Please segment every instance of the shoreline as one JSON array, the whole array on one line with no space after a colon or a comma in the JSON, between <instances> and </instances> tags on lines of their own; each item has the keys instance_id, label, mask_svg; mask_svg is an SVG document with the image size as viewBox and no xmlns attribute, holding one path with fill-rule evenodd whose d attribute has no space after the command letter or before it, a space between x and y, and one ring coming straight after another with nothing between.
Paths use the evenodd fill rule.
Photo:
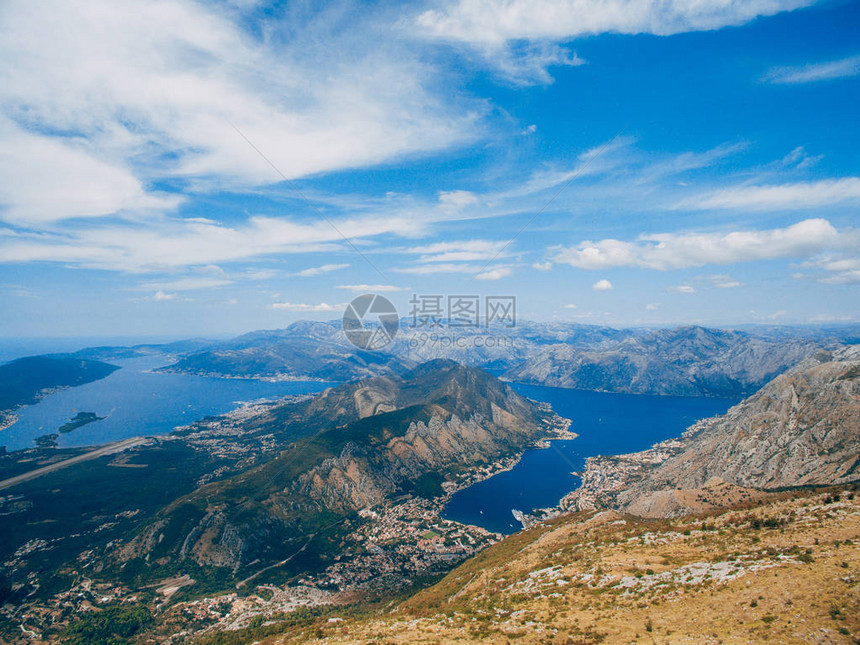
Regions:
<instances>
[{"instance_id":1,"label":"shoreline","mask_svg":"<svg viewBox=\"0 0 860 645\"><path fill-rule=\"evenodd\" d=\"M344 382L309 376L301 376L281 374L271 375L234 375L217 372L211 372L188 370L180 370L168 369L169 365L159 368L154 368L146 371L147 373L158 374L170 374L232 380L259 381L270 383L297 382L330 383L334 386L342 384Z\"/></svg>"},{"instance_id":2,"label":"shoreline","mask_svg":"<svg viewBox=\"0 0 860 645\"><path fill-rule=\"evenodd\" d=\"M527 451L538 449L543 450L549 448L553 441L577 439L580 435L569 430L573 420L561 416L554 412L548 403L536 401L543 412L549 417L544 420L546 426L547 436L536 439L522 450L514 455L502 458L471 475L467 474L456 482L443 482L442 486L446 494L433 500L434 504L439 499L438 517L443 520L453 522L462 526L474 527L495 536L504 537L504 534L494 532L476 524L468 524L443 517L444 508L455 494L489 479L499 474L513 470L520 461ZM529 516L528 512L524 514L525 518Z\"/></svg>"}]
</instances>

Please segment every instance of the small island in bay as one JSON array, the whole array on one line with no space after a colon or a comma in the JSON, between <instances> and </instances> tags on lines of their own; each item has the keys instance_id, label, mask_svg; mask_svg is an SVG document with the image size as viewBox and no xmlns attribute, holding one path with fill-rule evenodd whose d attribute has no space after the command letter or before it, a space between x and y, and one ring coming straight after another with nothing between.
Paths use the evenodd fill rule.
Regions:
<instances>
[{"instance_id":1,"label":"small island in bay","mask_svg":"<svg viewBox=\"0 0 860 645\"><path fill-rule=\"evenodd\" d=\"M67 422L58 428L58 433L69 433L83 426L93 422L102 420L106 417L101 417L92 412L79 412Z\"/></svg>"},{"instance_id":2,"label":"small island in bay","mask_svg":"<svg viewBox=\"0 0 860 645\"><path fill-rule=\"evenodd\" d=\"M35 441L36 445L41 448L52 448L57 447L57 439L59 435L69 433L83 426L93 422L102 420L107 417L102 417L92 412L79 412L58 428L56 433L49 433L36 438Z\"/></svg>"}]
</instances>

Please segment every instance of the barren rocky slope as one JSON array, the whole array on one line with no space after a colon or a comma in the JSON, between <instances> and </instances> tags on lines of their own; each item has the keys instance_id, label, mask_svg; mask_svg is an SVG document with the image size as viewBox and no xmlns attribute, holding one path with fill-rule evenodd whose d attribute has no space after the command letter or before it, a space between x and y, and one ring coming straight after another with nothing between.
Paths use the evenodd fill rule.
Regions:
<instances>
[{"instance_id":1,"label":"barren rocky slope","mask_svg":"<svg viewBox=\"0 0 860 645\"><path fill-rule=\"evenodd\" d=\"M296 615L285 621L238 633L229 641L219 636L200 639L201 645L229 642L288 643L577 643L582 645L644 643L829 643L850 645L860 636L860 498L852 489L771 494L757 505L705 516L647 522L613 512L584 512L564 516L509 537L456 568L439 583L399 603L372 610L337 607Z\"/></svg>"},{"instance_id":2,"label":"barren rocky slope","mask_svg":"<svg viewBox=\"0 0 860 645\"><path fill-rule=\"evenodd\" d=\"M699 509L689 499L689 492L722 482L752 489L776 489L793 486L837 484L860 479L860 346L855 345L833 353L821 352L787 373L776 378L757 393L732 408L724 415L696 423L678 440L669 440L641 453L611 457L596 457L588 460L582 486L563 501L562 507L576 509L611 506L646 516L674 515Z\"/></svg>"}]
</instances>

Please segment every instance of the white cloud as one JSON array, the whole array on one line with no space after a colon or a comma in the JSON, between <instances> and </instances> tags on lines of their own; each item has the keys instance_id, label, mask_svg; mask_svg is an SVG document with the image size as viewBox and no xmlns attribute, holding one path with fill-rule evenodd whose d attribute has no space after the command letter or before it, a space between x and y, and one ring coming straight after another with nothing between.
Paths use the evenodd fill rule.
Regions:
<instances>
[{"instance_id":1,"label":"white cloud","mask_svg":"<svg viewBox=\"0 0 860 645\"><path fill-rule=\"evenodd\" d=\"M263 281L272 279L280 275L280 271L272 269L250 269L242 272L240 275L241 278L249 280L256 280Z\"/></svg>"},{"instance_id":2,"label":"white cloud","mask_svg":"<svg viewBox=\"0 0 860 645\"><path fill-rule=\"evenodd\" d=\"M67 218L104 216L123 211L135 212L173 209L183 200L179 197L158 193L148 193L139 179L122 163L111 163L92 157L88 143L79 139L55 139L27 132L0 114L0 219L15 223L44 224Z\"/></svg>"},{"instance_id":3,"label":"white cloud","mask_svg":"<svg viewBox=\"0 0 860 645\"><path fill-rule=\"evenodd\" d=\"M673 292L685 294L691 294L696 293L696 289L690 285L686 285L682 284L683 285L677 285L669 287L668 290Z\"/></svg>"},{"instance_id":4,"label":"white cloud","mask_svg":"<svg viewBox=\"0 0 860 645\"><path fill-rule=\"evenodd\" d=\"M470 264L456 263L431 263L407 267L403 267L392 269L397 272L402 273L421 275L429 275L443 273L475 273L481 268Z\"/></svg>"},{"instance_id":5,"label":"white cloud","mask_svg":"<svg viewBox=\"0 0 860 645\"><path fill-rule=\"evenodd\" d=\"M505 246L505 241L498 241L475 239L434 243L429 245L413 247L405 251L411 255L419 255L418 261L423 263L432 262L449 262L488 261L496 257L505 257L501 252Z\"/></svg>"},{"instance_id":6,"label":"white cloud","mask_svg":"<svg viewBox=\"0 0 860 645\"><path fill-rule=\"evenodd\" d=\"M769 83L778 84L796 84L814 82L854 76L860 74L860 56L853 56L838 60L792 67L779 67L771 70L763 76L762 80Z\"/></svg>"},{"instance_id":7,"label":"white cloud","mask_svg":"<svg viewBox=\"0 0 860 645\"><path fill-rule=\"evenodd\" d=\"M563 305L565 309L576 309L578 305L570 303L570 304Z\"/></svg>"},{"instance_id":8,"label":"white cloud","mask_svg":"<svg viewBox=\"0 0 860 645\"><path fill-rule=\"evenodd\" d=\"M157 281L142 283L138 288L142 290L150 290L155 289L161 291L167 290L172 291L188 291L193 290L215 288L232 284L234 281L230 279L224 279L200 277L189 277L168 281Z\"/></svg>"},{"instance_id":9,"label":"white cloud","mask_svg":"<svg viewBox=\"0 0 860 645\"><path fill-rule=\"evenodd\" d=\"M483 270L475 276L476 279L481 280L497 280L511 275L513 271L511 267L498 267L487 270Z\"/></svg>"},{"instance_id":10,"label":"white cloud","mask_svg":"<svg viewBox=\"0 0 860 645\"><path fill-rule=\"evenodd\" d=\"M173 301L180 302L192 302L193 300L189 298L180 296L175 293L170 293L160 290L151 296L150 300L157 302Z\"/></svg>"},{"instance_id":11,"label":"white cloud","mask_svg":"<svg viewBox=\"0 0 860 645\"><path fill-rule=\"evenodd\" d=\"M736 288L742 286L741 282L732 278L727 275L711 275L704 278L714 287L723 289L732 288Z\"/></svg>"},{"instance_id":12,"label":"white cloud","mask_svg":"<svg viewBox=\"0 0 860 645\"><path fill-rule=\"evenodd\" d=\"M431 36L446 40L485 44L496 44L518 39L547 40L568 40L575 37L608 32L628 34L646 33L664 35L713 29L742 24L756 18L812 4L811 0L506 0L456 0L439 9L425 11L417 17L417 25Z\"/></svg>"},{"instance_id":13,"label":"white cloud","mask_svg":"<svg viewBox=\"0 0 860 645\"><path fill-rule=\"evenodd\" d=\"M438 194L438 200L442 205L458 209L478 203L478 198L473 192L462 190L455 190L451 191L440 191Z\"/></svg>"},{"instance_id":14,"label":"white cloud","mask_svg":"<svg viewBox=\"0 0 860 645\"><path fill-rule=\"evenodd\" d=\"M491 62L495 72L502 80L517 86L526 86L538 84L550 84L554 81L547 68L555 66L574 67L586 64L586 61L579 57L577 53L552 43L538 42L519 47L490 45L479 49L483 58Z\"/></svg>"},{"instance_id":15,"label":"white cloud","mask_svg":"<svg viewBox=\"0 0 860 645\"><path fill-rule=\"evenodd\" d=\"M755 18L812 4L815 0L449 0L437 8L424 11L415 18L414 28L422 36L446 42L467 44L502 79L518 85L553 82L547 67L579 65L585 63L579 56L556 44L584 36L607 33L668 35L687 32L718 29L727 26L743 24Z\"/></svg>"},{"instance_id":16,"label":"white cloud","mask_svg":"<svg viewBox=\"0 0 860 645\"><path fill-rule=\"evenodd\" d=\"M295 303L285 302L271 304L272 309L302 312L328 312L343 311L347 304L331 305L326 303L314 304Z\"/></svg>"},{"instance_id":17,"label":"white cloud","mask_svg":"<svg viewBox=\"0 0 860 645\"><path fill-rule=\"evenodd\" d=\"M829 273L817 276L817 281L827 284L860 284L860 257L843 256L841 257L830 257L824 258L816 262L811 262L806 266L813 266ZM855 247L854 254L860 253L860 247ZM860 239L855 237L855 242L860 243Z\"/></svg>"},{"instance_id":18,"label":"white cloud","mask_svg":"<svg viewBox=\"0 0 860 645\"><path fill-rule=\"evenodd\" d=\"M374 284L360 284L356 285L339 285L335 288L349 290L355 292L371 293L390 292L398 292L409 291L410 288L399 287L394 285Z\"/></svg>"},{"instance_id":19,"label":"white cloud","mask_svg":"<svg viewBox=\"0 0 860 645\"><path fill-rule=\"evenodd\" d=\"M452 273L472 274L478 280L496 280L512 274L514 268L509 265L494 266L491 268L487 265L494 260L509 257L508 247L504 241L499 241L481 239L453 240L402 249L392 249L396 252L417 256L414 266L400 267L392 270L402 273L425 275Z\"/></svg>"},{"instance_id":20,"label":"white cloud","mask_svg":"<svg viewBox=\"0 0 860 645\"><path fill-rule=\"evenodd\" d=\"M655 303L650 303L645 306L645 310L651 311L655 311L659 309L659 304Z\"/></svg>"},{"instance_id":21,"label":"white cloud","mask_svg":"<svg viewBox=\"0 0 860 645\"><path fill-rule=\"evenodd\" d=\"M455 95L441 100L427 88L433 83L434 71L400 40L361 37L366 30L378 28L332 9L316 12L313 21L267 24L263 38L244 30L236 12L221 5L179 0L145 3L128 0L95 0L83 2L7 0L0 17L0 110L17 125L0 128L0 148L21 164L0 163L0 194L8 210L0 216L19 223L130 210L173 207L176 200L151 191L150 183L163 178L186 178L197 190L243 188L280 182L281 178L232 126L256 144L288 178L339 169L367 166L408 154L441 149L474 138L480 107L462 110Z\"/></svg>"},{"instance_id":22,"label":"white cloud","mask_svg":"<svg viewBox=\"0 0 860 645\"><path fill-rule=\"evenodd\" d=\"M29 288L22 285L14 284L0 284L0 293L5 297L14 297L32 299L42 299L42 297Z\"/></svg>"},{"instance_id":23,"label":"white cloud","mask_svg":"<svg viewBox=\"0 0 860 645\"><path fill-rule=\"evenodd\" d=\"M757 231L737 231L726 233L672 233L644 235L634 242L607 239L597 242L586 241L573 248L556 248L552 260L583 269L596 270L622 266L629 266L660 270L678 269L713 264L723 265L775 258L808 258L832 246L840 245L840 233L825 219L807 219L786 228Z\"/></svg>"},{"instance_id":24,"label":"white cloud","mask_svg":"<svg viewBox=\"0 0 860 645\"><path fill-rule=\"evenodd\" d=\"M727 188L684 199L676 204L673 208L683 210L739 209L747 211L762 211L807 209L847 202L860 202L860 177L847 177L847 178L764 186L746 185Z\"/></svg>"},{"instance_id":25,"label":"white cloud","mask_svg":"<svg viewBox=\"0 0 860 645\"><path fill-rule=\"evenodd\" d=\"M302 270L295 274L296 275L302 277L310 277L343 269L350 267L350 264L326 264L323 265Z\"/></svg>"},{"instance_id":26,"label":"white cloud","mask_svg":"<svg viewBox=\"0 0 860 645\"><path fill-rule=\"evenodd\" d=\"M610 281L605 279L601 279L592 285L592 289L596 291L605 291L612 290L613 286Z\"/></svg>"},{"instance_id":27,"label":"white cloud","mask_svg":"<svg viewBox=\"0 0 860 645\"><path fill-rule=\"evenodd\" d=\"M532 264L532 268L542 271L551 271L553 266L552 262L546 261L548 262L536 262Z\"/></svg>"},{"instance_id":28,"label":"white cloud","mask_svg":"<svg viewBox=\"0 0 860 645\"><path fill-rule=\"evenodd\" d=\"M796 169L804 169L815 165L824 158L824 155L817 155L813 156L808 154L803 146L798 146L781 160L781 165Z\"/></svg>"}]
</instances>

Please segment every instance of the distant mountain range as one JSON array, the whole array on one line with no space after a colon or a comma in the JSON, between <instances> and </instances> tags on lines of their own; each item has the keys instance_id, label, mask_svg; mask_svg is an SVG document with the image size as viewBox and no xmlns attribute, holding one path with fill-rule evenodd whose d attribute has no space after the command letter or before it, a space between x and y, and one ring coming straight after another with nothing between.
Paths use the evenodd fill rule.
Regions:
<instances>
[{"instance_id":1,"label":"distant mountain range","mask_svg":"<svg viewBox=\"0 0 860 645\"><path fill-rule=\"evenodd\" d=\"M189 353L161 371L224 377L284 379L314 379L330 381L345 381L373 376L388 372L402 372L414 366L415 362L408 359L404 360L387 353L361 350L350 344L340 329L324 323L299 322L283 330L253 332L199 351Z\"/></svg>"},{"instance_id":2,"label":"distant mountain range","mask_svg":"<svg viewBox=\"0 0 860 645\"><path fill-rule=\"evenodd\" d=\"M813 340L789 338L775 340L758 337L743 332L716 330L693 326L634 333L587 347L579 347L568 344L554 344L538 350L521 364L504 372L505 379L550 386L642 394L731 397L752 393L777 375L800 362L819 348L820 344Z\"/></svg>"},{"instance_id":3,"label":"distant mountain range","mask_svg":"<svg viewBox=\"0 0 860 645\"><path fill-rule=\"evenodd\" d=\"M514 328L412 330L404 319L404 329L384 351L361 351L348 342L338 323L298 322L282 330L260 331L191 351L176 351L182 357L162 370L203 375L247 378L349 380L387 373L401 374L420 363L437 358L451 359L466 365L495 370L506 380L559 387L645 394L701 396L743 396L753 392L774 377L823 347L832 348L855 335L855 329L829 330L798 328L764 328L761 334L710 329L696 326L667 329L628 329L561 323L523 323Z\"/></svg>"}]
</instances>

